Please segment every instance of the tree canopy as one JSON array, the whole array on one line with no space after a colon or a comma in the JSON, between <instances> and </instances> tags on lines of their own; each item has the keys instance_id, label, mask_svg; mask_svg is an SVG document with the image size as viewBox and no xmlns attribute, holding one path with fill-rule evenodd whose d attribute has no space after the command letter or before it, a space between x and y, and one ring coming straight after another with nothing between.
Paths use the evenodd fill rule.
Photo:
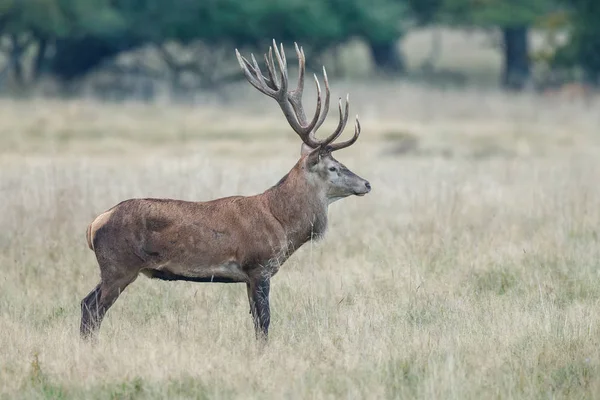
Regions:
<instances>
[{"instance_id":1,"label":"tree canopy","mask_svg":"<svg viewBox=\"0 0 600 400\"><path fill-rule=\"evenodd\" d=\"M501 30L505 55L505 83L517 82L518 88L529 73L529 51L527 36L529 29L558 7L568 8L571 20L570 41L561 54L586 70L588 76L597 81L600 68L600 24L600 3L596 0L372 0L368 2L360 0L134 0L4 0L0 2L0 45L9 43L1 49L9 53L10 63L18 75L22 75L21 57L32 42L36 50L35 70L42 69L65 81L77 79L122 51L148 45L159 45L171 41L184 44L202 41L209 46L262 46L272 38L285 42L298 41L305 43L316 52L324 51L354 38L361 38L367 43L376 66L391 72L401 72L404 64L397 44L408 30L415 26L434 24L461 26L492 27Z\"/></svg>"},{"instance_id":2,"label":"tree canopy","mask_svg":"<svg viewBox=\"0 0 600 400\"><path fill-rule=\"evenodd\" d=\"M408 14L404 2L395 0L374 0L368 4L361 0L263 0L257 1L235 0L42 0L5 0L0 6L0 34L17 36L27 34L39 41L52 43L56 48L49 68L59 77L71 79L84 74L103 60L123 50L150 43L159 43L170 40L186 43L199 40L215 43L231 42L238 46L259 44L267 39L275 37L282 41L304 41L317 48L323 48L340 43L355 35L373 43L395 43L403 32L402 25Z\"/></svg>"},{"instance_id":3,"label":"tree canopy","mask_svg":"<svg viewBox=\"0 0 600 400\"><path fill-rule=\"evenodd\" d=\"M566 64L579 65L584 71L586 80L595 85L600 84L600 3L596 0L564 0L570 7L570 17L571 21L570 32L570 41L562 50L560 56L566 59Z\"/></svg>"}]
</instances>

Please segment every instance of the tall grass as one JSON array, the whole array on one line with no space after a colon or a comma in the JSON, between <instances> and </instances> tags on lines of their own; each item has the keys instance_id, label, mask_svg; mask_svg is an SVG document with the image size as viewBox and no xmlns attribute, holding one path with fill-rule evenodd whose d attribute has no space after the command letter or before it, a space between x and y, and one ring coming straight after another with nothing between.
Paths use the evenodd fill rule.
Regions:
<instances>
[{"instance_id":1,"label":"tall grass","mask_svg":"<svg viewBox=\"0 0 600 400\"><path fill-rule=\"evenodd\" d=\"M268 188L293 166L299 153L299 142L270 101L248 103L249 93L241 91L229 106L109 105L92 102L0 101L0 392L7 398L591 398L600 393L599 260L600 198L598 144L598 108L527 96L513 97L495 93L424 90L407 85L338 84L350 92L365 128L359 142L336 157L373 184L373 191L363 198L348 198L330 206L330 228L323 242L303 246L272 280L272 319L270 343L264 350L255 345L244 285L150 281L142 276L130 286L109 311L96 346L79 342L79 302L98 282L98 267L84 237L86 225L98 214L126 197L150 196L202 200L234 194L253 194Z\"/></svg>"}]
</instances>

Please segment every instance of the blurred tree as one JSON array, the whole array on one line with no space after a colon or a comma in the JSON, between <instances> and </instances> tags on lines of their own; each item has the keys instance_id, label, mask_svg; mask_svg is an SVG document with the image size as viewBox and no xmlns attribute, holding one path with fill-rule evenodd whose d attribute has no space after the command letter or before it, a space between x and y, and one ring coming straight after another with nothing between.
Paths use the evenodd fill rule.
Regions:
<instances>
[{"instance_id":1,"label":"blurred tree","mask_svg":"<svg viewBox=\"0 0 600 400\"><path fill-rule=\"evenodd\" d=\"M555 7L555 0L445 0L442 12L446 21L457 24L465 24L486 27L494 26L500 28L502 37L501 41L504 58L502 81L504 87L510 89L523 89L530 79L531 72L529 54L529 32L532 25Z\"/></svg>"},{"instance_id":2,"label":"blurred tree","mask_svg":"<svg viewBox=\"0 0 600 400\"><path fill-rule=\"evenodd\" d=\"M65 81L76 79L122 51L149 44L161 47L167 42L173 41L185 44L200 41L212 48L238 46L262 46L272 38L284 42L297 41L309 44L313 52L320 52L354 37L360 37L368 42L376 65L382 70L397 72L404 68L397 44L405 30L408 11L406 0L373 0L369 3L358 0L153 0L3 0L0 3L0 36L10 38L10 66L16 76L22 81L22 55L30 48L36 48L35 77L45 65L50 73Z\"/></svg>"},{"instance_id":3,"label":"blurred tree","mask_svg":"<svg viewBox=\"0 0 600 400\"><path fill-rule=\"evenodd\" d=\"M600 85L600 1L596 0L564 0L565 3L571 7L570 18L571 22L570 26L568 43L557 53L556 62L565 66L579 65L583 70L585 75L586 82L596 86Z\"/></svg>"},{"instance_id":4,"label":"blurred tree","mask_svg":"<svg viewBox=\"0 0 600 400\"><path fill-rule=\"evenodd\" d=\"M407 3L411 11L413 16L416 20L419 25L429 25L437 21L441 10L445 0L407 0Z\"/></svg>"},{"instance_id":5,"label":"blurred tree","mask_svg":"<svg viewBox=\"0 0 600 400\"><path fill-rule=\"evenodd\" d=\"M433 25L439 22L440 12L444 3L444 0L407 0L408 5L416 22L420 26L424 26ZM442 33L440 29L432 29L432 40L430 53L424 60L421 67L424 71L432 71L435 67L435 65L441 54L442 48Z\"/></svg>"},{"instance_id":6,"label":"blurred tree","mask_svg":"<svg viewBox=\"0 0 600 400\"><path fill-rule=\"evenodd\" d=\"M332 5L334 13L340 18L343 29L344 39L351 37L360 37L368 43L374 63L378 70L385 73L400 73L405 71L405 64L397 43L406 32L411 15L407 2L402 0L373 0L369 2L362 0L328 0Z\"/></svg>"},{"instance_id":7,"label":"blurred tree","mask_svg":"<svg viewBox=\"0 0 600 400\"><path fill-rule=\"evenodd\" d=\"M215 0L204 2L185 0L178 0L171 2L156 0L158 6L162 2L167 9L163 13L157 5L156 12L143 14L131 8L130 19L136 21L136 35L153 44L161 51L166 62L175 75L186 72L191 72L202 77L207 85L213 87L221 81L228 81L242 76L238 69L231 73L214 73L211 69L218 69L217 62L211 63L204 60L221 53L221 48L227 48L233 61L232 47L251 47L263 50L271 44L272 37L287 43L297 41L311 48L312 52L320 52L342 39L344 33L339 19L332 11L328 3L320 0L264 0L251 2L240 0ZM204 49L194 59L183 61L178 59L177 55L166 48L167 42L174 41L183 44L194 44L194 47ZM159 19L161 24L151 23Z\"/></svg>"},{"instance_id":8,"label":"blurred tree","mask_svg":"<svg viewBox=\"0 0 600 400\"><path fill-rule=\"evenodd\" d=\"M54 48L54 62L48 67L59 76L68 76L88 60L97 51L92 47L80 46L75 53L68 45L65 52L65 44L71 41L83 41L87 38L111 38L123 31L125 27L125 22L112 6L110 0L89 0L85 1L71 0L5 0L0 7L0 35L8 36L10 44L8 51L10 60L9 65L13 70L17 83L23 85L25 80L23 73L23 56L30 47L34 49L35 53L30 79L34 80L38 77L47 55L49 44Z\"/></svg>"}]
</instances>

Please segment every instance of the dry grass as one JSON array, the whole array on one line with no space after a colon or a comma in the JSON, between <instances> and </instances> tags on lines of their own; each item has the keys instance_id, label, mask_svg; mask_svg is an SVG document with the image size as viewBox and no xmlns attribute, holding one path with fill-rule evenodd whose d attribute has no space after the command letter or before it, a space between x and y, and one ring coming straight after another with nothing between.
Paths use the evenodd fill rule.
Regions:
<instances>
[{"instance_id":1,"label":"dry grass","mask_svg":"<svg viewBox=\"0 0 600 400\"><path fill-rule=\"evenodd\" d=\"M244 286L157 282L141 278L128 288L107 315L97 347L78 341L79 302L98 281L98 268L83 236L92 217L121 200L133 196L153 196L203 200L236 193L253 194L276 182L296 161L299 142L285 129L274 105L244 91L228 111L215 104L198 107L46 101L18 102L3 100L0 105L0 363L0 393L9 398L591 398L600 393L599 249L600 205L598 138L599 108L525 96L511 97L495 93L431 91L398 84L338 85L351 92L365 129L358 145L339 154L339 159L373 183L374 191L364 198L350 198L330 206L331 226L325 241L298 250L273 280L271 342L262 353L255 347Z\"/></svg>"}]
</instances>

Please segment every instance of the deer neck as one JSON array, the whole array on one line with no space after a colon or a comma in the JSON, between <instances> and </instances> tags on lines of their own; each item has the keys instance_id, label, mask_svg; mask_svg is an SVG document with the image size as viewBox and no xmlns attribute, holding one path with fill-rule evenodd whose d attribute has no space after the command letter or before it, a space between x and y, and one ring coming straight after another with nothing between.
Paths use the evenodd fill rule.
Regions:
<instances>
[{"instance_id":1,"label":"deer neck","mask_svg":"<svg viewBox=\"0 0 600 400\"><path fill-rule=\"evenodd\" d=\"M288 243L296 249L308 241L321 238L325 233L327 226L327 220L328 202L325 191L317 185L308 181L301 167L298 165L281 179L279 183L265 192L266 197L272 214L281 224L285 229Z\"/></svg>"}]
</instances>

